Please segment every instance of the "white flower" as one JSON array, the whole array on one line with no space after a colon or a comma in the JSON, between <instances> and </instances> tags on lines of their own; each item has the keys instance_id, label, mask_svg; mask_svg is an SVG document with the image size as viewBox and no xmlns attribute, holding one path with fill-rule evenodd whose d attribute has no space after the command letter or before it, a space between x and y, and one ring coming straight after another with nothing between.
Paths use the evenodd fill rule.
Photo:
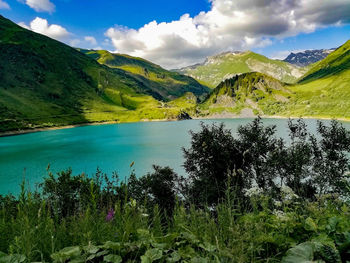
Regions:
<instances>
[{"instance_id":1,"label":"white flower","mask_svg":"<svg viewBox=\"0 0 350 263\"><path fill-rule=\"evenodd\" d=\"M287 220L288 218L287 216L283 211L279 210L274 210L273 213L277 218L283 221Z\"/></svg>"},{"instance_id":2,"label":"white flower","mask_svg":"<svg viewBox=\"0 0 350 263\"><path fill-rule=\"evenodd\" d=\"M277 207L281 207L282 206L282 202L278 201L274 201L274 205Z\"/></svg>"},{"instance_id":3,"label":"white flower","mask_svg":"<svg viewBox=\"0 0 350 263\"><path fill-rule=\"evenodd\" d=\"M245 196L249 197L256 196L260 195L263 191L262 189L256 186L254 187L253 187L249 189L245 190Z\"/></svg>"},{"instance_id":4,"label":"white flower","mask_svg":"<svg viewBox=\"0 0 350 263\"><path fill-rule=\"evenodd\" d=\"M284 200L291 200L295 198L299 198L299 196L295 194L293 190L289 187L287 186L283 186L281 187L281 191L283 194Z\"/></svg>"}]
</instances>

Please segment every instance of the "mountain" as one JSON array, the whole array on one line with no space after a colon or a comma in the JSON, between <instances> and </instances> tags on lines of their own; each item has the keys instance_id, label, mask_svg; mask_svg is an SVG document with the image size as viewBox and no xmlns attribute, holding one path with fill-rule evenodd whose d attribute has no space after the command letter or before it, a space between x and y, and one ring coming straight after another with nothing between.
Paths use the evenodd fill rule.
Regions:
<instances>
[{"instance_id":1,"label":"mountain","mask_svg":"<svg viewBox=\"0 0 350 263\"><path fill-rule=\"evenodd\" d=\"M296 53L292 53L285 59L283 61L302 67L304 67L317 62L326 58L329 54L335 50L336 49L321 49L317 50L308 50L301 52Z\"/></svg>"},{"instance_id":2,"label":"mountain","mask_svg":"<svg viewBox=\"0 0 350 263\"><path fill-rule=\"evenodd\" d=\"M0 131L55 126L60 126L81 123L111 121L136 121L144 119L156 119L175 118L181 109L163 107L164 103L157 100L167 100L172 97L179 97L189 91L200 94L208 89L193 81L193 86L186 84L163 88L163 86L151 80L118 68L111 68L100 64L95 60L68 46L57 41L25 29L0 16Z\"/></svg>"},{"instance_id":3,"label":"mountain","mask_svg":"<svg viewBox=\"0 0 350 263\"><path fill-rule=\"evenodd\" d=\"M350 40L330 54L324 59L316 63L299 81L292 89L296 93L296 97L291 102L292 104L287 106L287 111L291 111L296 116L305 116L326 117L350 119Z\"/></svg>"},{"instance_id":4,"label":"mountain","mask_svg":"<svg viewBox=\"0 0 350 263\"><path fill-rule=\"evenodd\" d=\"M227 52L207 58L204 63L191 66L177 70L177 72L193 77L202 83L204 83L213 88L217 86L222 81L230 78L236 75L251 72L260 72L271 76L281 81L289 83L293 83L307 71L307 70L283 61L270 59L262 55L249 51L245 52Z\"/></svg>"},{"instance_id":5,"label":"mountain","mask_svg":"<svg viewBox=\"0 0 350 263\"><path fill-rule=\"evenodd\" d=\"M299 82L303 83L304 82L308 82L312 80L321 79L339 75L345 72L349 72L350 68L350 40L330 54L323 60L317 63L303 76Z\"/></svg>"},{"instance_id":6,"label":"mountain","mask_svg":"<svg viewBox=\"0 0 350 263\"><path fill-rule=\"evenodd\" d=\"M150 94L157 93L161 94L161 98L174 99L185 94L187 92L191 92L197 96L200 96L209 92L209 90L206 86L202 85L192 78L175 72L168 71L153 63L144 59L122 54L113 54L104 50L91 50L77 49L81 52L96 60L101 64L105 65L111 68L121 69L132 74L134 78L143 83L150 89Z\"/></svg>"},{"instance_id":7,"label":"mountain","mask_svg":"<svg viewBox=\"0 0 350 263\"><path fill-rule=\"evenodd\" d=\"M200 107L201 110L200 115L207 116L228 113L234 113L234 115L246 115L250 116L258 114L270 116L298 117L331 118L337 118L350 120L350 40L343 45L331 53L324 59L311 66L310 70L301 77L297 83L291 84L287 84L260 73L247 73L222 82L212 93Z\"/></svg>"},{"instance_id":8,"label":"mountain","mask_svg":"<svg viewBox=\"0 0 350 263\"><path fill-rule=\"evenodd\" d=\"M244 73L223 81L214 89L201 106L202 114L214 114L224 111L237 114L237 115L243 111L252 113L248 115L264 114L265 108L275 103L282 102L288 102L292 94L291 93L286 84L272 77L261 73L254 72L250 73Z\"/></svg>"}]
</instances>

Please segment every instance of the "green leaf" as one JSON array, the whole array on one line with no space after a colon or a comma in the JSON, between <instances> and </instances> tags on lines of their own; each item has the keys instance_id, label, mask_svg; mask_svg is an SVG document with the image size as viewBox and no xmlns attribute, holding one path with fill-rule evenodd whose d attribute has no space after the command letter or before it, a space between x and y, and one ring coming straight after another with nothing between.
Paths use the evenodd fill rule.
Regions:
<instances>
[{"instance_id":1,"label":"green leaf","mask_svg":"<svg viewBox=\"0 0 350 263\"><path fill-rule=\"evenodd\" d=\"M96 257L100 257L105 255L109 253L107 250L103 250L103 251L97 253L96 256Z\"/></svg>"},{"instance_id":2,"label":"green leaf","mask_svg":"<svg viewBox=\"0 0 350 263\"><path fill-rule=\"evenodd\" d=\"M198 245L200 246L199 247L205 250L206 251L211 253L215 251L216 250L216 246L209 244L211 243L206 242L205 241L203 245L202 243Z\"/></svg>"},{"instance_id":3,"label":"green leaf","mask_svg":"<svg viewBox=\"0 0 350 263\"><path fill-rule=\"evenodd\" d=\"M75 247L68 247L64 248L58 252L51 255L51 258L55 260L53 261L59 262L63 262L69 259L73 259L79 257L81 253L80 248L77 246L73 246Z\"/></svg>"},{"instance_id":4,"label":"green leaf","mask_svg":"<svg viewBox=\"0 0 350 263\"><path fill-rule=\"evenodd\" d=\"M312 218L308 217L305 221L304 228L306 229L304 230L316 232L317 230L317 226L315 222L314 222Z\"/></svg>"},{"instance_id":5,"label":"green leaf","mask_svg":"<svg viewBox=\"0 0 350 263\"><path fill-rule=\"evenodd\" d=\"M69 261L69 263L85 263L86 261L81 257L77 258L76 258Z\"/></svg>"},{"instance_id":6,"label":"green leaf","mask_svg":"<svg viewBox=\"0 0 350 263\"><path fill-rule=\"evenodd\" d=\"M102 248L107 249L109 249L113 251L120 251L121 247L121 244L118 242L107 241L102 247Z\"/></svg>"},{"instance_id":7,"label":"green leaf","mask_svg":"<svg viewBox=\"0 0 350 263\"><path fill-rule=\"evenodd\" d=\"M21 263L25 261L26 259L27 258L23 255L17 254L10 255L6 255L6 254L1 252L0 255L0 263Z\"/></svg>"},{"instance_id":8,"label":"green leaf","mask_svg":"<svg viewBox=\"0 0 350 263\"><path fill-rule=\"evenodd\" d=\"M196 244L200 242L199 241L196 237L196 236L190 233L186 232L182 232L181 235L181 236L192 244Z\"/></svg>"},{"instance_id":9,"label":"green leaf","mask_svg":"<svg viewBox=\"0 0 350 263\"><path fill-rule=\"evenodd\" d=\"M84 251L85 251L89 254L96 254L100 249L99 247L95 246L90 244L90 245L84 247Z\"/></svg>"},{"instance_id":10,"label":"green leaf","mask_svg":"<svg viewBox=\"0 0 350 263\"><path fill-rule=\"evenodd\" d=\"M200 257L196 257L191 259L191 263L207 263L208 261L208 259Z\"/></svg>"},{"instance_id":11,"label":"green leaf","mask_svg":"<svg viewBox=\"0 0 350 263\"><path fill-rule=\"evenodd\" d=\"M195 251L192 247L188 245L188 246L183 247L179 248L179 250L178 251L182 258L188 258L186 259L193 257L195 255L196 255Z\"/></svg>"},{"instance_id":12,"label":"green leaf","mask_svg":"<svg viewBox=\"0 0 350 263\"><path fill-rule=\"evenodd\" d=\"M122 262L122 260L121 256L112 254L110 254L105 256L104 257L104 261L114 263L118 263Z\"/></svg>"},{"instance_id":13,"label":"green leaf","mask_svg":"<svg viewBox=\"0 0 350 263\"><path fill-rule=\"evenodd\" d=\"M181 257L177 251L175 251L170 255L172 256L168 257L166 261L169 262L177 262L181 260Z\"/></svg>"},{"instance_id":14,"label":"green leaf","mask_svg":"<svg viewBox=\"0 0 350 263\"><path fill-rule=\"evenodd\" d=\"M314 246L312 242L306 242L301 244L300 244L295 247L288 250L286 256L282 259L282 263L307 263L312 262L312 261L314 257Z\"/></svg>"},{"instance_id":15,"label":"green leaf","mask_svg":"<svg viewBox=\"0 0 350 263\"><path fill-rule=\"evenodd\" d=\"M146 263L153 262L153 261L161 259L163 254L162 250L161 250L157 248L153 248L146 251L145 255L141 256L141 261L142 263Z\"/></svg>"},{"instance_id":16,"label":"green leaf","mask_svg":"<svg viewBox=\"0 0 350 263\"><path fill-rule=\"evenodd\" d=\"M157 243L153 242L152 245L154 248L162 249L163 250L168 247L168 244L166 243Z\"/></svg>"},{"instance_id":17,"label":"green leaf","mask_svg":"<svg viewBox=\"0 0 350 263\"><path fill-rule=\"evenodd\" d=\"M337 217L331 217L333 218L329 218L328 223L328 225L326 227L329 232L335 232L338 225L340 221Z\"/></svg>"}]
</instances>

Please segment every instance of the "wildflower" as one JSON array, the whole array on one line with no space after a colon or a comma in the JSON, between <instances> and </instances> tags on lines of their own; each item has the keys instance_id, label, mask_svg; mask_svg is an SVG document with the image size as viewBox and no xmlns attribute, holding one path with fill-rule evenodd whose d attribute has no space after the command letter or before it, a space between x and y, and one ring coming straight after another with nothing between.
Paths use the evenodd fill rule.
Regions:
<instances>
[{"instance_id":1,"label":"wildflower","mask_svg":"<svg viewBox=\"0 0 350 263\"><path fill-rule=\"evenodd\" d=\"M282 202L278 201L274 201L274 205L277 207L281 207L282 206Z\"/></svg>"},{"instance_id":2,"label":"wildflower","mask_svg":"<svg viewBox=\"0 0 350 263\"><path fill-rule=\"evenodd\" d=\"M285 200L291 200L295 198L298 198L299 196L295 194L293 190L290 187L286 186L282 186L281 189L281 193L282 191Z\"/></svg>"},{"instance_id":3,"label":"wildflower","mask_svg":"<svg viewBox=\"0 0 350 263\"><path fill-rule=\"evenodd\" d=\"M144 217L148 217L149 215L145 213L142 213L143 218Z\"/></svg>"},{"instance_id":4,"label":"wildflower","mask_svg":"<svg viewBox=\"0 0 350 263\"><path fill-rule=\"evenodd\" d=\"M107 222L109 222L113 220L114 219L115 211L112 209L110 209L107 214L106 219Z\"/></svg>"},{"instance_id":5,"label":"wildflower","mask_svg":"<svg viewBox=\"0 0 350 263\"><path fill-rule=\"evenodd\" d=\"M283 211L279 210L274 210L273 213L277 218L283 221L285 221L289 218L288 217Z\"/></svg>"},{"instance_id":6,"label":"wildflower","mask_svg":"<svg viewBox=\"0 0 350 263\"><path fill-rule=\"evenodd\" d=\"M253 187L249 189L245 190L245 196L249 197L261 195L260 194L263 192L262 189L256 186L254 187Z\"/></svg>"}]
</instances>

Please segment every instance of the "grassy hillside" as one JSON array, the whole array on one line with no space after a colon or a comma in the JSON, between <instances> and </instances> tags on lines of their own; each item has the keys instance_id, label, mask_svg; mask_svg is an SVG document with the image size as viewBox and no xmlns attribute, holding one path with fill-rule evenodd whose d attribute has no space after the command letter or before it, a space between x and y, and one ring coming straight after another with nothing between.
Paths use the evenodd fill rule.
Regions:
<instances>
[{"instance_id":1,"label":"grassy hillside","mask_svg":"<svg viewBox=\"0 0 350 263\"><path fill-rule=\"evenodd\" d=\"M134 78L135 78L146 86L148 90L147 93L153 95L155 93L160 94L162 98L169 99L174 99L185 94L187 92L191 92L197 96L201 96L209 91L207 87L202 85L192 78L175 72L170 72L151 62L143 59L122 54L113 54L104 50L90 50L78 49L83 53L97 60L101 64L107 65L108 67L121 69L132 74Z\"/></svg>"},{"instance_id":2,"label":"grassy hillside","mask_svg":"<svg viewBox=\"0 0 350 263\"><path fill-rule=\"evenodd\" d=\"M25 29L0 16L0 131L41 127L58 126L81 123L109 121L136 121L144 119L154 119L175 118L181 109L166 107L156 99L166 99L173 96L179 96L186 93L190 87L185 85L179 85L176 90L160 85L155 86L153 81L140 76L118 68L113 69L100 64L93 59L68 46L44 36ZM193 81L197 86L199 95L201 89L204 93L206 88Z\"/></svg>"},{"instance_id":3,"label":"grassy hillside","mask_svg":"<svg viewBox=\"0 0 350 263\"><path fill-rule=\"evenodd\" d=\"M217 86L221 81L233 77L234 75L251 72L260 72L271 76L281 81L289 83L293 83L306 72L306 69L298 67L283 61L276 60L272 60L266 57L250 51L245 52L229 52L210 57L203 63L178 70L178 72L188 75L204 83L213 88Z\"/></svg>"},{"instance_id":4,"label":"grassy hillside","mask_svg":"<svg viewBox=\"0 0 350 263\"><path fill-rule=\"evenodd\" d=\"M224 111L239 114L244 109L249 109L249 111L255 114L263 114L266 110L266 108L275 103L288 102L292 94L287 85L265 74L253 72L254 73L245 73L226 80L216 87L210 95L200 107L203 114L209 114L220 113Z\"/></svg>"},{"instance_id":5,"label":"grassy hillside","mask_svg":"<svg viewBox=\"0 0 350 263\"><path fill-rule=\"evenodd\" d=\"M201 107L203 115L225 112L232 112L238 114L244 109L252 109L253 113L273 116L274 115L289 117L301 117L306 116L318 118L335 118L350 119L350 40L336 50L323 60L311 66L309 71L305 75L301 77L299 82L294 84L286 84L260 74L256 79L256 73L244 74L241 76L225 81L219 85ZM256 86L257 81L265 84L258 84L264 89L251 89Z\"/></svg>"},{"instance_id":6,"label":"grassy hillside","mask_svg":"<svg viewBox=\"0 0 350 263\"><path fill-rule=\"evenodd\" d=\"M329 55L323 60L315 64L301 79L297 84L291 87L295 95L288 105L284 105L281 111L284 115L288 114L296 116L309 116L320 117L343 118L350 119L350 41L347 42Z\"/></svg>"},{"instance_id":7,"label":"grassy hillside","mask_svg":"<svg viewBox=\"0 0 350 263\"><path fill-rule=\"evenodd\" d=\"M326 78L339 75L345 72L350 70L350 40L343 45L337 49L329 55L323 60L313 65L313 67L301 78L300 83L304 83L309 82L313 80L317 80L322 78Z\"/></svg>"}]
</instances>

